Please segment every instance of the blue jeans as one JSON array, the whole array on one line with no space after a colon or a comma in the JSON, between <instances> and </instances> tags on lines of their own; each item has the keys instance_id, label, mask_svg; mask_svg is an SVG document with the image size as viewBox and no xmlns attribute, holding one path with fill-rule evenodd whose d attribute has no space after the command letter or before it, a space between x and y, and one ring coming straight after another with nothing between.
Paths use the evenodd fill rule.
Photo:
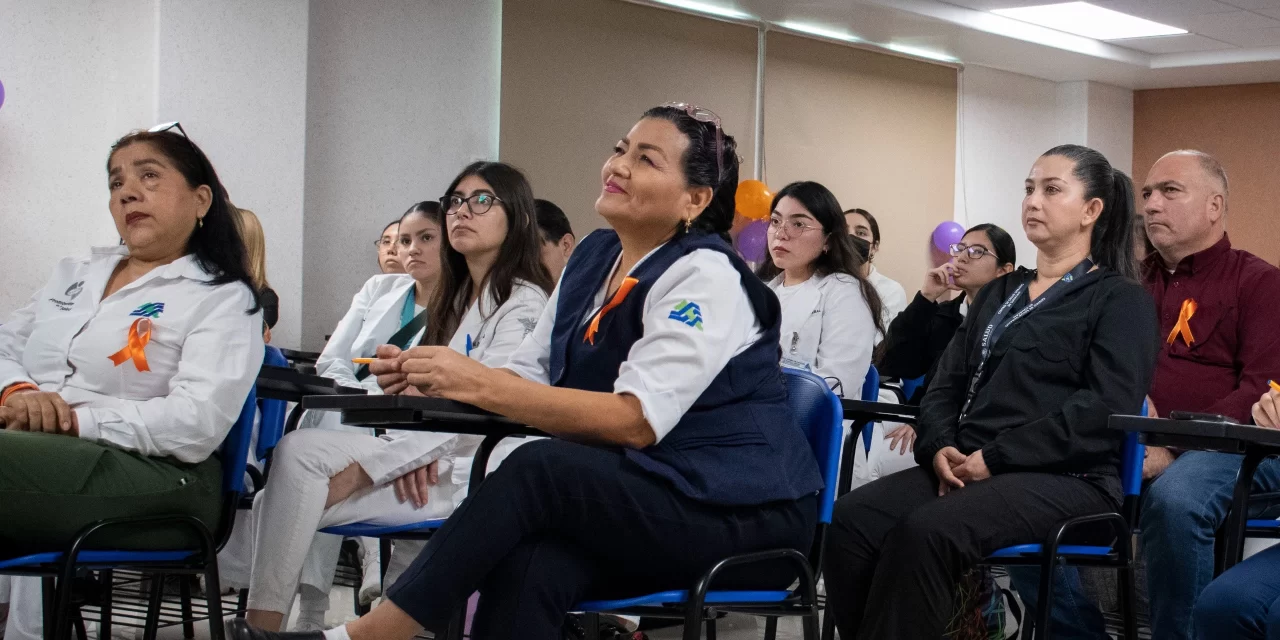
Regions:
<instances>
[{"instance_id":1,"label":"blue jeans","mask_svg":"<svg viewBox=\"0 0 1280 640\"><path fill-rule=\"evenodd\" d=\"M1213 579L1216 533L1225 521L1242 458L1238 455L1193 451L1180 455L1162 475L1152 482L1145 494L1141 515L1141 542L1139 549L1146 559L1151 615L1152 637L1164 640L1189 640L1193 637L1192 612L1198 598ZM1272 459L1260 465L1254 479L1253 492L1270 492L1280 490L1280 460Z\"/></svg>"},{"instance_id":2,"label":"blue jeans","mask_svg":"<svg viewBox=\"0 0 1280 640\"><path fill-rule=\"evenodd\" d=\"M1194 607L1193 620L1197 638L1204 640L1227 638L1242 640L1280 640L1280 546L1273 546L1235 566L1214 580L1201 594Z\"/></svg>"},{"instance_id":3,"label":"blue jeans","mask_svg":"<svg viewBox=\"0 0 1280 640\"><path fill-rule=\"evenodd\" d=\"M1102 613L1095 604L1083 592L1078 571L1075 567L1059 567L1055 573L1053 589L1054 599L1051 614L1052 637L1056 640L1109 640ZM1040 568L1033 566L1007 566L1012 585L1019 595L1024 605L1023 626L1029 625L1034 621L1038 605Z\"/></svg>"}]
</instances>

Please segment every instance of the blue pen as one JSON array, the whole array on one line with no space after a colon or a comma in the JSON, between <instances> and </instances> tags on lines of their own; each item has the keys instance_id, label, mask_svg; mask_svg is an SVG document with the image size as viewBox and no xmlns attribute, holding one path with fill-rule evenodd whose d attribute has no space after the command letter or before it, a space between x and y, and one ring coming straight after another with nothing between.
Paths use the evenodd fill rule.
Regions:
<instances>
[{"instance_id":1,"label":"blue pen","mask_svg":"<svg viewBox=\"0 0 1280 640\"><path fill-rule=\"evenodd\" d=\"M472 337L469 333L466 337L466 356L469 357L473 347Z\"/></svg>"}]
</instances>

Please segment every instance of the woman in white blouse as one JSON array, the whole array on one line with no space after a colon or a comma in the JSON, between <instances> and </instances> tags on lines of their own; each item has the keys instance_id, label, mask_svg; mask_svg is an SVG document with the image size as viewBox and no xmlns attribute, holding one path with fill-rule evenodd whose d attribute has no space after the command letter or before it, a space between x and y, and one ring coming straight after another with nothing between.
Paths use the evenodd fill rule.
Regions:
<instances>
[{"instance_id":1,"label":"woman in white blouse","mask_svg":"<svg viewBox=\"0 0 1280 640\"><path fill-rule=\"evenodd\" d=\"M387 391L407 388L477 405L557 436L521 446L479 486L428 542L427 547L374 611L356 622L325 632L332 640L407 640L424 628L440 633L476 589L481 594L471 634L480 639L560 640L566 612L585 596L626 597L688 584L717 561L734 554L777 548L808 549L816 529L816 491L823 485L812 452L790 413L777 353L779 308L775 297L724 239L733 219L738 170L735 140L721 131L716 115L688 104L651 108L606 157L596 209L612 228L587 235L573 253L537 327L502 370L439 347L418 347L403 353L383 346L371 367ZM751 577L765 588L784 588L794 579L789 570L763 567ZM232 621L232 639L318 638L319 634L266 634ZM733 578L716 588L735 588Z\"/></svg>"},{"instance_id":2,"label":"woman in white blouse","mask_svg":"<svg viewBox=\"0 0 1280 640\"><path fill-rule=\"evenodd\" d=\"M65 548L80 529L96 520L133 515L189 514L215 530L222 510L221 469L216 452L237 418L263 361L262 317L246 267L244 244L229 211L225 191L207 157L185 136L167 129L126 135L113 146L107 162L110 212L123 245L92 250L89 256L61 260L48 283L0 326L0 493L0 558ZM101 537L94 544L114 548L165 548L193 544L186 533L154 528Z\"/></svg>"},{"instance_id":3,"label":"woman in white blouse","mask_svg":"<svg viewBox=\"0 0 1280 640\"><path fill-rule=\"evenodd\" d=\"M874 259L880 248L881 238L878 222L869 211L858 207L844 211L849 232L861 242L866 243L866 259L863 272L867 279L875 288L881 299L883 307L882 316L882 324L887 327L897 315L905 309L908 303L905 288L898 282L879 272L873 264Z\"/></svg>"},{"instance_id":4,"label":"woman in white blouse","mask_svg":"<svg viewBox=\"0 0 1280 640\"><path fill-rule=\"evenodd\" d=\"M372 276L355 295L348 310L334 330L316 363L318 375L333 379L340 385L380 394L375 378L368 375L367 367L354 363L353 358L372 357L378 346L390 343L402 347L418 344L424 334L427 317L426 306L436 290L440 275L440 247L443 215L439 201L422 201L410 207L397 222L387 225L388 232L393 234L393 254L400 272ZM322 629L342 540L340 536L317 533L300 576L299 603L295 630ZM360 538L363 579L358 595L361 604L368 604L381 593L381 579L379 546L376 539ZM307 412L302 419L302 428L317 427L372 435L372 431L342 425L337 412ZM393 580L422 547L415 541L397 542L388 570L388 579Z\"/></svg>"},{"instance_id":5,"label":"woman in white blouse","mask_svg":"<svg viewBox=\"0 0 1280 640\"><path fill-rule=\"evenodd\" d=\"M375 522L391 526L447 517L466 496L470 462L480 438L417 432L393 432L381 438L354 431L301 429L283 438L274 456L271 481L255 505L257 536L246 620L255 627L278 630L295 592L310 541L317 529L355 522ZM552 278L540 260L540 244L531 187L516 168L497 162L478 162L466 167L450 186L442 200L447 230L441 241L440 277L430 303L423 344L444 346L487 366L500 366L533 329L547 301ZM360 356L370 355L362 346Z\"/></svg>"},{"instance_id":6,"label":"woman in white blouse","mask_svg":"<svg viewBox=\"0 0 1280 640\"><path fill-rule=\"evenodd\" d=\"M778 296L782 310L781 332L782 366L810 371L824 378L835 391L843 396L857 398L871 363L872 352L878 336L883 333L880 299L875 289L862 274L863 262L848 232L845 218L834 195L822 185L815 182L798 182L787 185L776 194L772 203L768 234L768 256L757 272Z\"/></svg>"}]
</instances>

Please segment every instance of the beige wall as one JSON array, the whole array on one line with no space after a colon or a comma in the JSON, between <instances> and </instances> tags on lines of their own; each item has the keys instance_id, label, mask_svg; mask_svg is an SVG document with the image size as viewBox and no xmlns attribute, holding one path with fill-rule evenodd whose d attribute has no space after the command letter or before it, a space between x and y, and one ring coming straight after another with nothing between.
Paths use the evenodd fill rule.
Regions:
<instances>
[{"instance_id":1,"label":"beige wall","mask_svg":"<svg viewBox=\"0 0 1280 640\"><path fill-rule=\"evenodd\" d=\"M749 177L752 170L756 29L610 0L522 0L503 3L500 156L528 173L536 196L556 202L567 214L578 236L606 225L593 209L601 188L600 169L616 143L648 108L673 101L692 102L714 110L722 119L724 130L736 138L745 161L741 172Z\"/></svg>"},{"instance_id":2,"label":"beige wall","mask_svg":"<svg viewBox=\"0 0 1280 640\"><path fill-rule=\"evenodd\" d=\"M693 102L714 110L722 117L725 131L737 137L744 179L753 173L756 29L614 0L524 0L503 4L502 78L500 156L527 171L537 196L553 200L565 210L578 234L605 225L592 208L600 190L600 168L614 144L648 107L671 101ZM923 278L928 235L936 224L952 218L955 163L957 81L952 68L770 32L766 72L766 182L775 190L794 180L816 180L830 187L846 208L861 206L877 216L883 235L878 267L913 293Z\"/></svg>"},{"instance_id":3,"label":"beige wall","mask_svg":"<svg viewBox=\"0 0 1280 640\"><path fill-rule=\"evenodd\" d=\"M845 209L862 207L876 216L881 232L881 249L875 261L879 271L900 282L912 296L924 278L930 233L938 223L952 219L954 204L957 78L952 68L771 32L767 46L765 164L767 183L775 190L794 180L815 180L831 189Z\"/></svg>"},{"instance_id":4,"label":"beige wall","mask_svg":"<svg viewBox=\"0 0 1280 640\"><path fill-rule=\"evenodd\" d=\"M1273 191L1276 180L1276 169L1280 164L1280 83L1136 91L1134 97L1134 180L1140 186L1153 163L1166 152L1184 148L1198 149L1216 156L1226 168L1231 183L1228 219L1228 233L1234 246L1252 252L1275 265L1280 259L1280 225L1276 224L1277 206Z\"/></svg>"}]
</instances>

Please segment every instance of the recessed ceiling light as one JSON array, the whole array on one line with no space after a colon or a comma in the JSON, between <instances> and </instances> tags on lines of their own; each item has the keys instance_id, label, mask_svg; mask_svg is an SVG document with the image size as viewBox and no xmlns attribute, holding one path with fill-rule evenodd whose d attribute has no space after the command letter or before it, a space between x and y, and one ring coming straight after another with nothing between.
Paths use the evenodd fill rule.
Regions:
<instances>
[{"instance_id":1,"label":"recessed ceiling light","mask_svg":"<svg viewBox=\"0 0 1280 640\"><path fill-rule=\"evenodd\" d=\"M890 50L913 56L952 63L959 63L959 59L946 53L908 45L890 42L887 46Z\"/></svg>"},{"instance_id":2,"label":"recessed ceiling light","mask_svg":"<svg viewBox=\"0 0 1280 640\"><path fill-rule=\"evenodd\" d=\"M862 39L847 32L837 30L822 26L803 22L785 21L778 23L778 26L791 30L826 38L850 42L862 42Z\"/></svg>"},{"instance_id":3,"label":"recessed ceiling light","mask_svg":"<svg viewBox=\"0 0 1280 640\"><path fill-rule=\"evenodd\" d=\"M694 0L655 0L659 3L700 13L735 19L752 19L753 16L745 12L732 8Z\"/></svg>"},{"instance_id":4,"label":"recessed ceiling light","mask_svg":"<svg viewBox=\"0 0 1280 640\"><path fill-rule=\"evenodd\" d=\"M995 14L1053 29L1100 40L1111 40L1184 34L1189 31L1083 2L1068 2L1055 4L992 10Z\"/></svg>"}]
</instances>

